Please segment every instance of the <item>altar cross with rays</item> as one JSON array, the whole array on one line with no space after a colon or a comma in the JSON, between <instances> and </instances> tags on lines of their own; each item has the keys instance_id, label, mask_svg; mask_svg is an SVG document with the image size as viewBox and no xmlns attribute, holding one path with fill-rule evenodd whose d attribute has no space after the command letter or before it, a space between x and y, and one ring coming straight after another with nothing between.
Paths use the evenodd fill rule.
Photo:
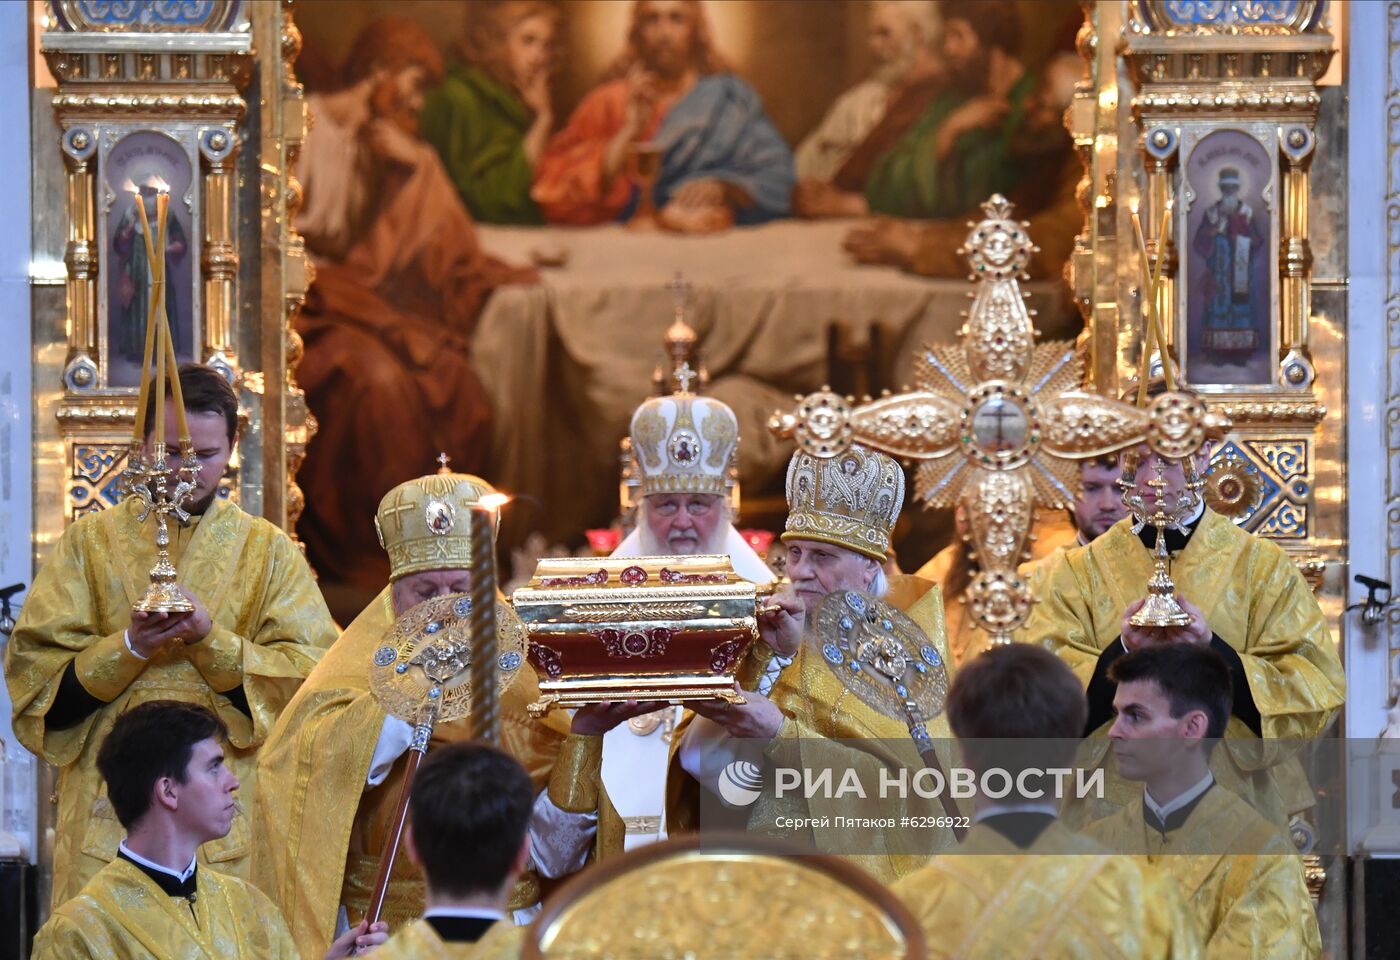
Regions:
<instances>
[{"instance_id":1,"label":"altar cross with rays","mask_svg":"<svg viewBox=\"0 0 1400 960\"><path fill-rule=\"evenodd\" d=\"M1023 223L1011 219L1012 205L998 194L982 205L986 217L971 227L963 249L976 285L960 344L928 345L916 362L916 389L859 403L824 389L799 400L796 411L776 414L769 427L815 457L831 458L857 443L920 464L916 473L916 497L929 508L963 506L969 519L971 544L980 569L968 586L965 600L974 621L998 643L1007 643L1029 615L1033 596L1016 567L1028 557L1035 506L1065 510L1073 505L1079 460L1106 455L1145 442L1161 457L1180 460L1228 431L1229 423L1191 395L1169 390L1143 408L1082 390L1082 362L1069 342L1034 343L1037 335L1019 283L1035 249Z\"/></svg>"}]
</instances>

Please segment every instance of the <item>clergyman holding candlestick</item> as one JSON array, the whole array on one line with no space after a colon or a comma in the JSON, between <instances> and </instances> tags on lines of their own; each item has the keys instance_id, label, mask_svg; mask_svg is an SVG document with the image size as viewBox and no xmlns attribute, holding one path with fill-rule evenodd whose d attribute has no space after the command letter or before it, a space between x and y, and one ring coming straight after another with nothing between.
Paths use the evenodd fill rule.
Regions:
<instances>
[{"instance_id":1,"label":"clergyman holding candlestick","mask_svg":"<svg viewBox=\"0 0 1400 960\"><path fill-rule=\"evenodd\" d=\"M497 595L494 586L474 576L494 547L495 519L488 508L501 499L489 483L474 475L443 470L395 486L382 500L373 522L390 563L390 582L344 632L292 702L274 730L260 764L255 819L259 846L254 881L280 905L303 954L331 938L341 916L356 924L371 907L383 851L391 835L409 763L415 725L389 713L371 691L369 675L387 640L397 620L423 603L452 594L470 594L474 613ZM538 681L527 661L496 703L496 733L475 728L489 695L472 688L472 717L435 724L426 750L479 737L494 740L529 771L536 793L531 864L511 895L510 909L523 911L539 901L542 877L557 878L578 871L591 856L622 849L624 829L600 784L603 733L654 705L595 705L535 722L525 708L539 698ZM422 875L407 857L398 856L389 874L383 917L394 929L422 912L425 893ZM497 658L480 632L470 657L483 667Z\"/></svg>"},{"instance_id":2,"label":"clergyman holding candlestick","mask_svg":"<svg viewBox=\"0 0 1400 960\"><path fill-rule=\"evenodd\" d=\"M4 665L17 739L34 753L60 769L54 849L53 902L70 900L116 851L123 832L102 792L96 750L119 713L147 700L172 699L203 704L214 710L229 728L228 764L249 798L257 785L253 760L283 707L337 633L300 548L282 531L216 494L231 455L238 425L238 397L219 371L189 363L178 372L194 452L200 460L184 523L171 518L169 552L182 592L195 609L179 616L131 612L144 591L155 556L155 518L133 499L80 518L68 528L37 575L6 652ZM248 815L239 812L228 835L201 847L200 859L223 872L246 877L252 844ZM166 437L179 433L176 403L164 412ZM153 403L147 407L145 436L156 432ZM177 471L183 464L174 450L166 466Z\"/></svg>"}]
</instances>

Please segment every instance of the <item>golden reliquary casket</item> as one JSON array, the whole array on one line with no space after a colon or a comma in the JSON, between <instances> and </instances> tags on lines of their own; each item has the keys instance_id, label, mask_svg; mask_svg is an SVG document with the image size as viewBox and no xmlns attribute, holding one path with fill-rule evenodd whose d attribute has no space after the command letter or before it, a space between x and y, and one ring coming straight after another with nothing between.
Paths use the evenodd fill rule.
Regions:
<instances>
[{"instance_id":1,"label":"golden reliquary casket","mask_svg":"<svg viewBox=\"0 0 1400 960\"><path fill-rule=\"evenodd\" d=\"M769 589L742 579L732 570L729 556L694 556L542 559L529 583L513 592L512 603L528 634L528 655L537 670L542 698L528 708L537 717L556 707L575 707L597 702L635 700L674 703L715 698L743 702L735 690L735 672L757 634L756 614Z\"/></svg>"}]
</instances>

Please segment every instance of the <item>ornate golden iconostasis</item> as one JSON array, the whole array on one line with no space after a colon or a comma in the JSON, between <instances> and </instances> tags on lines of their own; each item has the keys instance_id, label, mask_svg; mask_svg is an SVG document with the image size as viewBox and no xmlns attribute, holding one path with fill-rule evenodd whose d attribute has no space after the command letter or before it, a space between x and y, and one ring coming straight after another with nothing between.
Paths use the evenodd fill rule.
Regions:
<instances>
[{"instance_id":1,"label":"ornate golden iconostasis","mask_svg":"<svg viewBox=\"0 0 1400 960\"><path fill-rule=\"evenodd\" d=\"M291 69L300 41L279 3L251 4L228 0L190 4L85 4L61 0L45 9L37 46L54 84L39 83L34 102L35 260L54 259L66 265L65 287L36 286L36 485L35 542L40 555L72 519L115 504L135 407L141 318L146 308L145 258L135 237L134 188L148 191L161 180L171 188L168 308L178 357L215 366L241 390L243 429L225 491L248 509L290 527L301 507L294 474L312 424L292 378L301 347L290 323L309 283L307 263L290 221L300 197L291 168L307 119Z\"/></svg>"},{"instance_id":2,"label":"ornate golden iconostasis","mask_svg":"<svg viewBox=\"0 0 1400 960\"><path fill-rule=\"evenodd\" d=\"M1132 217L1138 211L1151 255L1167 278L1159 304L1169 346L1187 381L1234 425L1214 454L1211 499L1246 528L1283 544L1318 587L1330 613L1340 609L1345 541L1344 474L1345 170L1344 87L1320 85L1339 47L1324 0L1081 0L1085 18L1076 43L1085 67L1065 119L1085 171L1077 195L1086 220L1064 271L1068 289L1085 323L1081 341L1088 388L1115 397L1126 387L1141 349L1143 288ZM295 473L314 425L294 378L302 346L291 325L314 276L292 220L302 201L294 165L309 119L295 71L301 41L289 3L228 0L96 4L53 0L38 7L37 53L52 76L37 84L33 104L35 259L63 263L63 284L35 285L35 545L39 559L72 519L115 503L135 405L130 319L143 311L142 263L130 243L131 187L163 180L172 187L172 215L184 239L166 255L172 281L171 317L179 355L218 366L240 387L246 418L228 490L245 508L291 529L302 507Z\"/></svg>"},{"instance_id":3,"label":"ornate golden iconostasis","mask_svg":"<svg viewBox=\"0 0 1400 960\"><path fill-rule=\"evenodd\" d=\"M1102 393L1118 393L1133 373L1140 351L1142 297L1132 215L1138 211L1154 267L1161 256L1166 283L1160 306L1170 347L1187 380L1232 421L1235 430L1213 454L1212 503L1248 529L1281 543L1299 562L1316 586L1323 586L1327 564L1343 560L1343 344L1345 268L1342 176L1345 163L1343 88L1318 86L1337 50L1324 3L1142 2L1092 5L1080 40L1097 82L1082 84L1069 120L1088 171L1082 194L1088 216L1068 274L1085 320L1090 382ZM1234 180L1249 216L1237 215L1234 239L1214 233L1223 177L1228 188ZM1234 251L1226 264L1211 243ZM1171 214L1166 237L1158 236L1166 210ZM1336 580L1326 583L1326 595L1340 592Z\"/></svg>"}]
</instances>

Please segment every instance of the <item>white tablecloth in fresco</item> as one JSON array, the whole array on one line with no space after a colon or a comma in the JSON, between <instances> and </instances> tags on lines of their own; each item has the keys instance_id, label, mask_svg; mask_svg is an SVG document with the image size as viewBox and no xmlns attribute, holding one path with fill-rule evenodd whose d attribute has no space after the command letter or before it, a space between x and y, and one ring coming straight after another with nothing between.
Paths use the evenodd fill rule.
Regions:
<instances>
[{"instance_id":1,"label":"white tablecloth in fresco","mask_svg":"<svg viewBox=\"0 0 1400 960\"><path fill-rule=\"evenodd\" d=\"M513 262L530 262L533 252L567 251L567 265L543 270L540 286L502 288L494 294L478 322L473 357L496 410L492 477L506 491L529 499L519 506L554 542L576 537L584 527L605 525L617 511L618 447L635 407L647 396L674 305L666 285L679 270L694 287L686 317L697 331L712 394L735 407L741 430L740 476L747 489L764 489L784 470L791 449L771 436L764 425L775 408L791 406L792 395L819 389L827 375L827 328L835 321L847 325L852 343L865 343L873 326L882 328L882 342L902 359L895 370L908 369L907 357L922 342L951 340L961 325L970 284L962 280L927 280L890 268L855 265L839 248L849 223L787 221L703 238L632 232L619 225L587 229L481 227L484 248ZM1032 293L1043 314L1064 313L1052 305L1057 285L1043 284Z\"/></svg>"}]
</instances>

